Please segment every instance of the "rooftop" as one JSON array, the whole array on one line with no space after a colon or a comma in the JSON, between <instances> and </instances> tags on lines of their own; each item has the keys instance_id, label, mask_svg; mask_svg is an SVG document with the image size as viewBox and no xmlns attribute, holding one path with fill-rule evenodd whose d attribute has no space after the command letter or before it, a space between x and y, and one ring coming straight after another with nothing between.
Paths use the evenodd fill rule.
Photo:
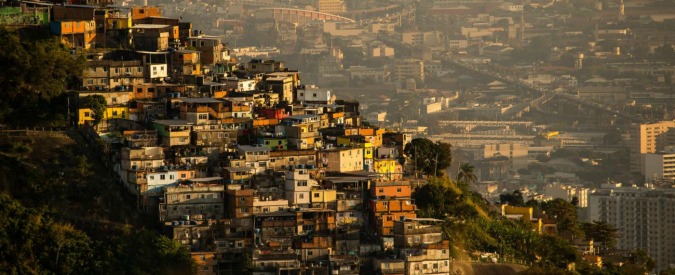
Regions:
<instances>
[{"instance_id":1,"label":"rooftop","mask_svg":"<svg viewBox=\"0 0 675 275\"><path fill-rule=\"evenodd\" d=\"M152 123L169 126L183 126L192 125L192 123L187 121L188 120L156 120Z\"/></svg>"},{"instance_id":2,"label":"rooftop","mask_svg":"<svg viewBox=\"0 0 675 275\"><path fill-rule=\"evenodd\" d=\"M169 25L159 24L138 24L131 27L134 29L161 29L170 27Z\"/></svg>"},{"instance_id":3,"label":"rooftop","mask_svg":"<svg viewBox=\"0 0 675 275\"><path fill-rule=\"evenodd\" d=\"M181 101L187 103L222 103L223 101L218 99L212 98L203 97L199 97L197 98L181 98Z\"/></svg>"}]
</instances>

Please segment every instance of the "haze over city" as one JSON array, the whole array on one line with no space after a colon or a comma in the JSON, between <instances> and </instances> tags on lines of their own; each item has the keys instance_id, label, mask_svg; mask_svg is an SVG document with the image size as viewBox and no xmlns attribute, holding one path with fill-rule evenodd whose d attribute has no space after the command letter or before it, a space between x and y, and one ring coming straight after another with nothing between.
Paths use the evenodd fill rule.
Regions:
<instances>
[{"instance_id":1,"label":"haze over city","mask_svg":"<svg viewBox=\"0 0 675 275\"><path fill-rule=\"evenodd\" d=\"M9 274L470 274L675 274L675 1L671 0L488 1L484 0L178 0L110 1L98 0L32 1L0 0L0 199L0 270Z\"/></svg>"}]
</instances>

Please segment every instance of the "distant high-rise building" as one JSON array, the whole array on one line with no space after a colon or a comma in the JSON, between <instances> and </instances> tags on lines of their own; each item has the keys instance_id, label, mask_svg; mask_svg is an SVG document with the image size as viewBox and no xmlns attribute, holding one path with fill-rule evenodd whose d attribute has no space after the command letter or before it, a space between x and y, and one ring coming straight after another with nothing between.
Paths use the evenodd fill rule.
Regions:
<instances>
[{"instance_id":1,"label":"distant high-rise building","mask_svg":"<svg viewBox=\"0 0 675 275\"><path fill-rule=\"evenodd\" d=\"M619 10L619 20L622 21L625 19L625 10L624 1L622 0L620 1Z\"/></svg>"},{"instance_id":2,"label":"distant high-rise building","mask_svg":"<svg viewBox=\"0 0 675 275\"><path fill-rule=\"evenodd\" d=\"M631 172L639 172L643 175L645 175L645 158L646 154L662 151L668 146L675 145L675 121L663 121L655 123L635 125L631 130L630 145L630 168Z\"/></svg>"},{"instance_id":3,"label":"distant high-rise building","mask_svg":"<svg viewBox=\"0 0 675 275\"><path fill-rule=\"evenodd\" d=\"M318 10L316 11L333 14L337 14L342 13L346 11L346 6L343 0L315 0L315 2L314 7Z\"/></svg>"},{"instance_id":4,"label":"distant high-rise building","mask_svg":"<svg viewBox=\"0 0 675 275\"><path fill-rule=\"evenodd\" d=\"M396 60L394 76L399 83L409 78L412 78L418 80L424 81L425 76L424 63L422 60L416 59L400 59Z\"/></svg>"},{"instance_id":5,"label":"distant high-rise building","mask_svg":"<svg viewBox=\"0 0 675 275\"><path fill-rule=\"evenodd\" d=\"M646 154L645 159L645 178L647 181L658 180L666 180L671 181L675 180L675 147L669 146L664 149L666 150L651 154Z\"/></svg>"},{"instance_id":6,"label":"distant high-rise building","mask_svg":"<svg viewBox=\"0 0 675 275\"><path fill-rule=\"evenodd\" d=\"M673 212L675 208L675 189L658 189L631 187L621 187L619 183L614 185L605 185L589 196L588 212L590 221L604 221L616 227L620 236L617 245L618 249L644 249L656 262L658 270L663 270L675 263L675 216Z\"/></svg>"}]
</instances>

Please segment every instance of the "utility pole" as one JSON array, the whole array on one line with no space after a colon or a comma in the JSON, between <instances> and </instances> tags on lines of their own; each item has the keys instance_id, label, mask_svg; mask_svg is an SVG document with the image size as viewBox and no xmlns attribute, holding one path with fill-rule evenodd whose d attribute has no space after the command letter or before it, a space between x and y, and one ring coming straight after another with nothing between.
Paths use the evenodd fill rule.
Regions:
<instances>
[{"instance_id":1,"label":"utility pole","mask_svg":"<svg viewBox=\"0 0 675 275\"><path fill-rule=\"evenodd\" d=\"M418 146L414 145L414 175L417 180L417 157L418 159L417 151L417 147Z\"/></svg>"},{"instance_id":2,"label":"utility pole","mask_svg":"<svg viewBox=\"0 0 675 275\"><path fill-rule=\"evenodd\" d=\"M438 153L436 153L435 158L434 176L437 176L437 171L438 157Z\"/></svg>"}]
</instances>

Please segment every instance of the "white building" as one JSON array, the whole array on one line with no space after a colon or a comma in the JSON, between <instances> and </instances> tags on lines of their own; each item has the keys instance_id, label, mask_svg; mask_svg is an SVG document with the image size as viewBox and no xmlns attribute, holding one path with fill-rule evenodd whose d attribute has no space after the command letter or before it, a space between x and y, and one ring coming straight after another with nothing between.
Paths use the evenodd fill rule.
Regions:
<instances>
[{"instance_id":1,"label":"white building","mask_svg":"<svg viewBox=\"0 0 675 275\"><path fill-rule=\"evenodd\" d=\"M675 189L660 189L629 187L623 187L619 184L607 184L589 196L588 212L590 221L604 221L616 227L620 236L617 245L618 249L645 249L656 262L658 271L667 268L675 263L675 214Z\"/></svg>"},{"instance_id":2,"label":"white building","mask_svg":"<svg viewBox=\"0 0 675 275\"><path fill-rule=\"evenodd\" d=\"M654 153L646 154L645 159L645 177L646 181L659 180L675 180L675 146L669 146L663 151L658 153Z\"/></svg>"},{"instance_id":3,"label":"white building","mask_svg":"<svg viewBox=\"0 0 675 275\"><path fill-rule=\"evenodd\" d=\"M298 89L296 93L296 97L298 101L303 102L328 103L331 102L332 93L330 90L317 88L311 89Z\"/></svg>"},{"instance_id":4,"label":"white building","mask_svg":"<svg viewBox=\"0 0 675 275\"><path fill-rule=\"evenodd\" d=\"M310 179L307 169L294 169L286 172L285 187L285 195L289 205L296 206L310 206L310 190L314 187L318 187L318 183L316 180Z\"/></svg>"},{"instance_id":5,"label":"white building","mask_svg":"<svg viewBox=\"0 0 675 275\"><path fill-rule=\"evenodd\" d=\"M556 199L562 199L571 202L575 196L578 200L578 207L582 208L586 208L588 205L588 197L589 189L584 187L559 183L553 183L545 186L544 189L544 194L547 198Z\"/></svg>"}]
</instances>

